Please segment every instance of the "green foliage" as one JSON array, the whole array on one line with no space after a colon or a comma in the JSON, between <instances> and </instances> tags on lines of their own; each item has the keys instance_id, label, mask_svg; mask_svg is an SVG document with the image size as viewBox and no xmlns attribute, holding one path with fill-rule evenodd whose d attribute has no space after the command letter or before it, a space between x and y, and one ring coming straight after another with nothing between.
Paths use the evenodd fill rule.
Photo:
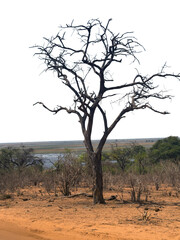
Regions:
<instances>
[{"instance_id":1,"label":"green foliage","mask_svg":"<svg viewBox=\"0 0 180 240\"><path fill-rule=\"evenodd\" d=\"M92 163L89 157L88 156L87 152L84 152L86 153L82 153L79 157L79 160L83 166L83 169L87 176L89 175L91 178L93 175Z\"/></svg>"},{"instance_id":2,"label":"green foliage","mask_svg":"<svg viewBox=\"0 0 180 240\"><path fill-rule=\"evenodd\" d=\"M145 147L141 145L133 145L132 148L132 156L134 159L135 170L140 174L144 174L146 173L146 169L148 162L148 157L147 152Z\"/></svg>"},{"instance_id":3,"label":"green foliage","mask_svg":"<svg viewBox=\"0 0 180 240\"><path fill-rule=\"evenodd\" d=\"M126 169L131 163L130 158L131 160L132 152L130 147L120 148L117 146L112 146L111 152L110 155L110 159L112 160L116 160L119 166L124 173Z\"/></svg>"},{"instance_id":4,"label":"green foliage","mask_svg":"<svg viewBox=\"0 0 180 240\"><path fill-rule=\"evenodd\" d=\"M33 155L33 149L22 146L23 147L17 148L8 147L10 148L4 148L0 150L0 193L3 194L7 191L13 192L20 187L21 188L28 186L32 184L36 185L40 182L42 178L41 177L43 166L42 160L38 158Z\"/></svg>"},{"instance_id":5,"label":"green foliage","mask_svg":"<svg viewBox=\"0 0 180 240\"><path fill-rule=\"evenodd\" d=\"M1 149L0 158L0 170L1 174L3 172L8 172L13 169L13 165L14 166L12 161L13 159L13 149L11 148L3 148L5 149Z\"/></svg>"},{"instance_id":6,"label":"green foliage","mask_svg":"<svg viewBox=\"0 0 180 240\"><path fill-rule=\"evenodd\" d=\"M33 149L31 148L26 148L23 146L20 148L12 148L12 147L1 149L0 156L0 171L3 172L11 171L15 169L18 169L19 173L20 172L25 168L32 166L35 166L42 167L43 164L41 160L33 155Z\"/></svg>"},{"instance_id":7,"label":"green foliage","mask_svg":"<svg viewBox=\"0 0 180 240\"><path fill-rule=\"evenodd\" d=\"M155 164L161 160L171 160L176 163L180 160L180 140L179 138L174 136L170 136L170 137L159 140L154 144L150 150L150 156L152 159Z\"/></svg>"},{"instance_id":8,"label":"green foliage","mask_svg":"<svg viewBox=\"0 0 180 240\"><path fill-rule=\"evenodd\" d=\"M111 156L110 152L105 151L107 152L102 152L102 162L104 162L108 160L111 160Z\"/></svg>"}]
</instances>

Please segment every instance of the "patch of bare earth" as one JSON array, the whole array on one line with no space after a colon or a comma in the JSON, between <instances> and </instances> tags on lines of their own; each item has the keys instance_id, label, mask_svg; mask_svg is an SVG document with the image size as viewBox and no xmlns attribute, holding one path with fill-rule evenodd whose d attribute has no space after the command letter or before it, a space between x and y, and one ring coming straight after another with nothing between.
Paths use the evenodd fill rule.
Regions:
<instances>
[{"instance_id":1,"label":"patch of bare earth","mask_svg":"<svg viewBox=\"0 0 180 240\"><path fill-rule=\"evenodd\" d=\"M35 188L31 188L26 190L22 190L18 195L14 194L13 199L0 200L0 240L12 240L12 234L14 240L33 240L37 239L48 240L60 240L102 239L113 240L117 239L122 240L150 240L154 239L159 240L164 240L169 239L180 240L180 200L178 195L168 194L167 189L162 189L158 191L153 190L149 198L149 202L143 202L140 204L130 202L128 188L124 194L123 199L118 195L114 200L107 200L105 205L93 205L92 198L82 195L70 198L60 196L56 197L52 195L48 195L41 189ZM110 192L105 192L105 198L109 199L111 195L116 195L116 193ZM80 192L86 192L83 188Z\"/></svg>"}]
</instances>

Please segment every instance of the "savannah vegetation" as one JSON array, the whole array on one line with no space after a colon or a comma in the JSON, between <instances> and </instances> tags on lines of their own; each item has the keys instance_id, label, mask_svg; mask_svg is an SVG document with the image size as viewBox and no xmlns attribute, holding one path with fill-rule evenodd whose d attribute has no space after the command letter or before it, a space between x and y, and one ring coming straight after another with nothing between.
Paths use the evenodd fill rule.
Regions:
<instances>
[{"instance_id":1,"label":"savannah vegetation","mask_svg":"<svg viewBox=\"0 0 180 240\"><path fill-rule=\"evenodd\" d=\"M151 75L145 75L134 70L134 76L124 78L121 71L123 64L127 65L128 58L130 63L134 63L138 62L137 54L144 49L133 35L133 33L126 32L122 34L114 32L110 27L111 19L108 20L106 24L102 23L99 19L93 19L88 21L85 25L82 24L78 25L73 22L64 26L60 26L59 31L56 35L49 38L44 38L45 42L41 45L36 45L33 47L36 51L35 55L45 64L45 71L51 71L56 74L61 83L66 87L69 97L72 101L69 107L60 103L53 109L49 108L44 102L36 102L49 111L55 114L65 110L68 114L74 114L77 118L80 124L83 136L87 154L92 170L93 187L92 190L94 203L105 203L103 195L103 173L102 168L103 148L109 135L120 121L129 113L138 110L150 110L156 113L167 115L169 112L158 109L159 103L153 104L155 100L163 100L172 98L159 86L159 81L166 78L180 78L180 74L166 73L166 64L162 67L161 71ZM99 142L95 149L92 143L92 136L93 128L96 123L97 115L101 116L98 121L98 125L103 127L102 134L99 138ZM146 170L144 166L145 153L143 149L136 148L137 153L135 162L139 171L143 173ZM109 112L107 107L110 102L118 105L117 109L113 111L116 116L111 120L111 111ZM130 164L126 162L127 155L124 160L120 159L118 161L123 172ZM123 150L122 154L126 155L130 154L129 150ZM114 154L120 150L114 149Z\"/></svg>"},{"instance_id":2,"label":"savannah vegetation","mask_svg":"<svg viewBox=\"0 0 180 240\"><path fill-rule=\"evenodd\" d=\"M171 135L170 137L159 140L149 148L133 143L126 146L120 147L113 143L110 150L102 153L102 169L104 176L103 180L104 190L112 193L112 199L118 199L123 202L127 201L140 203L150 201L151 190L158 191L166 185L166 188L171 187L171 192L166 193L178 198L180 197L180 139ZM78 155L68 150L59 156L59 160L53 164L51 168L44 168L42 160L34 156L33 149L22 147L18 148L9 147L1 149L0 154L0 198L5 199L10 197L14 194L19 194L24 189L31 187L39 189L39 192L56 197L63 196L70 197L77 196L81 190L80 195L84 195L89 197L93 197L92 193L93 183L93 169L92 164L86 152ZM124 198L124 193L128 188L128 197Z\"/></svg>"}]
</instances>

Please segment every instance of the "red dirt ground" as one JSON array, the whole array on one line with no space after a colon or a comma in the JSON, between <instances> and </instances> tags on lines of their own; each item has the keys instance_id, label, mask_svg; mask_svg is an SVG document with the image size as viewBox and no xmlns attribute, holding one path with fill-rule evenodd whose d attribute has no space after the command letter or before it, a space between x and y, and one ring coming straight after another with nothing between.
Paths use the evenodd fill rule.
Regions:
<instances>
[{"instance_id":1,"label":"red dirt ground","mask_svg":"<svg viewBox=\"0 0 180 240\"><path fill-rule=\"evenodd\" d=\"M62 196L56 197L48 195L37 188L31 188L27 190L22 190L19 196L14 195L12 199L0 200L0 239L3 240L62 240L95 240L99 239L112 240L167 240L169 239L180 240L180 201L178 193L172 189L163 188L158 191L152 190L148 202L140 204L130 202L130 196L127 189L123 197L124 203L121 196L117 196L117 200L107 201L105 205L94 205L91 198L84 196L80 196L71 198L67 198ZM113 192L105 192L106 199L113 195L118 194ZM85 192L84 189L78 192Z\"/></svg>"}]
</instances>

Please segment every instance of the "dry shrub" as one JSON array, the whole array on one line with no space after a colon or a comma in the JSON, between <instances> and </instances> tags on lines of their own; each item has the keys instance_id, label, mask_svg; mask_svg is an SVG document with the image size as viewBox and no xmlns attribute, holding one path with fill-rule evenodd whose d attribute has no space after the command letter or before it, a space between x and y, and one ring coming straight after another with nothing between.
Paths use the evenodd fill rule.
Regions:
<instances>
[{"instance_id":1,"label":"dry shrub","mask_svg":"<svg viewBox=\"0 0 180 240\"><path fill-rule=\"evenodd\" d=\"M55 196L56 194L55 179L55 174L54 170L50 169L50 170L45 171L42 182L42 185L48 194L51 194L49 193L54 192Z\"/></svg>"},{"instance_id":2,"label":"dry shrub","mask_svg":"<svg viewBox=\"0 0 180 240\"><path fill-rule=\"evenodd\" d=\"M172 185L174 187L180 184L180 164L172 163L174 162L167 161L167 162L163 164L163 168L166 181L166 183Z\"/></svg>"},{"instance_id":3,"label":"dry shrub","mask_svg":"<svg viewBox=\"0 0 180 240\"><path fill-rule=\"evenodd\" d=\"M55 168L56 176L56 182L58 182L61 193L65 196L69 196L71 194L70 189L73 187L77 188L81 179L82 173L82 166L77 157L73 153L69 152L67 152L61 157L59 159L55 164L56 170Z\"/></svg>"},{"instance_id":4,"label":"dry shrub","mask_svg":"<svg viewBox=\"0 0 180 240\"><path fill-rule=\"evenodd\" d=\"M142 193L144 196L144 200L147 201L148 201L148 197L150 193L149 186L146 176L140 175L129 174L129 178L128 182L129 182L130 191L131 201L134 202L141 202L142 200Z\"/></svg>"}]
</instances>

